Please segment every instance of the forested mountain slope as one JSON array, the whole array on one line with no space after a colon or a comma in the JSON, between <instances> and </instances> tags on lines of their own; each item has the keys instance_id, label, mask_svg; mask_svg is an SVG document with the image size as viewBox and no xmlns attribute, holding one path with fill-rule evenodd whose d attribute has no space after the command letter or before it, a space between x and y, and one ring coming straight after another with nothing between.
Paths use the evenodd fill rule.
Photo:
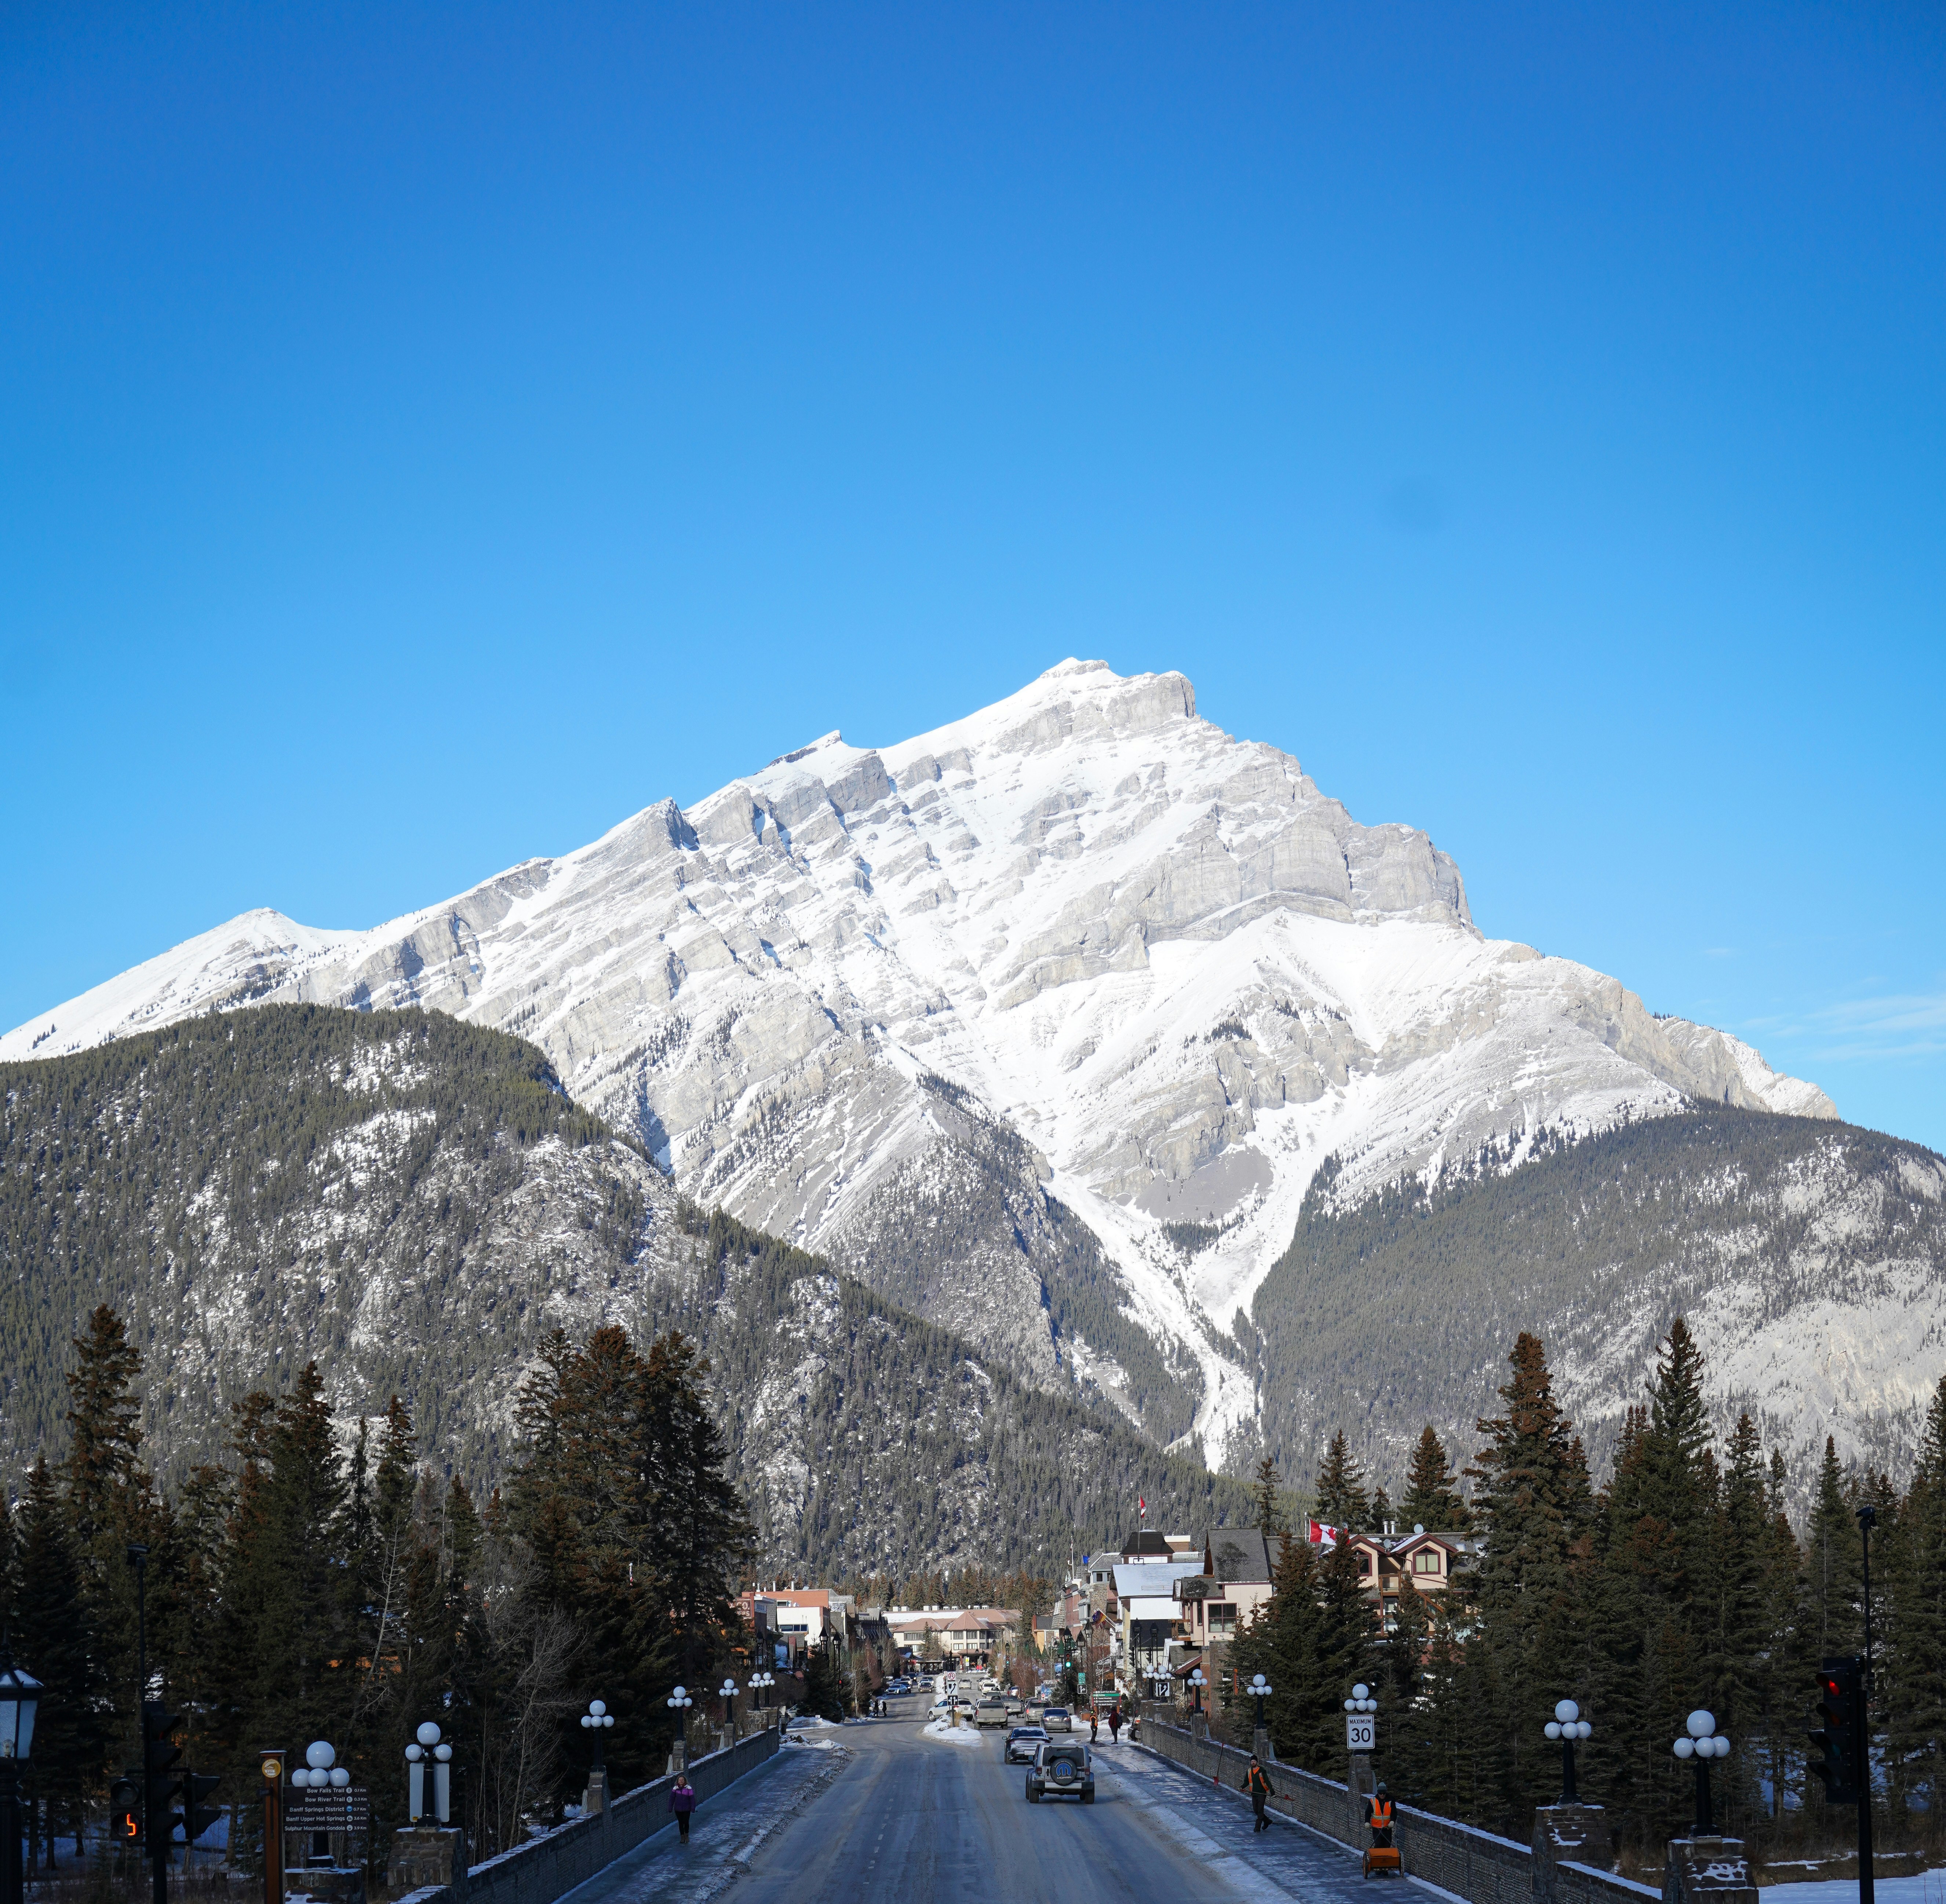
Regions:
<instances>
[{"instance_id":1,"label":"forested mountain slope","mask_svg":"<svg viewBox=\"0 0 1946 1904\"><path fill-rule=\"evenodd\" d=\"M1307 1479L1327 1437L1341 1426L1381 1480L1402 1474L1409 1446L1429 1418L1463 1451L1473 1449L1509 1342L1523 1328L1540 1335L1598 1467L1612 1450L1625 1409L1642 1398L1658 1340L1682 1313L1708 1359L1707 1390L1722 1431L1748 1408L1768 1444L1785 1450L1800 1506L1829 1433L1844 1458L1904 1475L1946 1356L1946 1161L1920 1146L1843 1124L1715 1106L1640 1121L1571 1143L1545 1138L1516 1169L1504 1151L1486 1150L1428 1190L1415 1178L1370 1196L1344 1196L1328 1163L1307 1195L1293 1240L1259 1289L1254 1302L1266 1440L1291 1479Z\"/></svg>"},{"instance_id":2,"label":"forested mountain slope","mask_svg":"<svg viewBox=\"0 0 1946 1904\"><path fill-rule=\"evenodd\" d=\"M544 1054L519 1039L434 1014L280 1006L195 1020L58 1059L0 1066L0 1451L11 1489L36 1449L61 1446L69 1342L99 1301L121 1311L145 1358L146 1452L167 1477L215 1452L228 1433L230 1404L255 1386L277 1390L315 1356L340 1418L381 1412L394 1391L408 1400L427 1452L483 1489L502 1471L519 1378L542 1335L558 1325L578 1339L610 1320L638 1335L676 1325L700 1336L717 1365L712 1387L758 1516L767 1563L903 1573L968 1556L996 1565L1064 1551L1073 1525L1119 1526L1138 1492L1187 1522L1234 1491L1191 1464L1170 1459L1083 1393L1050 1397L1015 1381L1004 1364L891 1305L817 1259L687 1210L654 1164L565 1097Z\"/></svg>"}]
</instances>

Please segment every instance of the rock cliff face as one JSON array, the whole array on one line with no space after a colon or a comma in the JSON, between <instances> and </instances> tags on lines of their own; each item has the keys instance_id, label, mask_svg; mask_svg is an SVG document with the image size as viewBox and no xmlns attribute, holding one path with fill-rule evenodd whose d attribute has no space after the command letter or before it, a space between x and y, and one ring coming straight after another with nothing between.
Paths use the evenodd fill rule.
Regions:
<instances>
[{"instance_id":1,"label":"rock cliff face","mask_svg":"<svg viewBox=\"0 0 1946 1904\"><path fill-rule=\"evenodd\" d=\"M1212 1457L1256 1414L1256 1375L1221 1334L1287 1244L1312 1173L1333 1154L1349 1190L1431 1171L1509 1131L1595 1131L1695 1100L1833 1116L1816 1088L1773 1074L1747 1045L1708 1028L1654 1018L1616 980L1476 930L1457 869L1419 832L1356 822L1274 746L1234 739L1197 717L1191 686L1176 674L1123 679L1098 662L1067 662L995 707L896 746L861 749L832 733L683 811L663 801L566 858L520 866L459 898L366 932L320 932L263 912L230 922L8 1034L0 1057L65 1052L208 1009L273 999L366 1008L417 1004L533 1038L576 1100L639 1138L694 1200L848 1261L882 1290L989 1346L1033 1380L1091 1380L1162 1437L1200 1431ZM1215 1230L1211 1245L1185 1255L1169 1226Z\"/></svg>"}]
</instances>

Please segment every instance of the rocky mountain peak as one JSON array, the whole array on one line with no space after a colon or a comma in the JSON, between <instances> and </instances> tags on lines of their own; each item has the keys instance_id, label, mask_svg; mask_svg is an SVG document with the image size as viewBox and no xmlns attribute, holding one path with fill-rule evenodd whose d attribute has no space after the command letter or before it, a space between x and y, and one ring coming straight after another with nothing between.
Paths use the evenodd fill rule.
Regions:
<instances>
[{"instance_id":1,"label":"rocky mountain peak","mask_svg":"<svg viewBox=\"0 0 1946 1904\"><path fill-rule=\"evenodd\" d=\"M1339 1194L1443 1168L1493 1139L1517 1160L1541 1130L1592 1131L1707 1100L1831 1116L1816 1087L1777 1077L1748 1047L1707 1028L1654 1020L1617 980L1478 932L1453 861L1409 825L1357 822L1277 747L1233 738L1197 714L1194 687L1178 673L1120 676L1101 662L1068 659L996 704L901 742L860 748L833 730L683 810L662 801L560 859L527 863L454 899L364 932L321 931L254 912L190 942L0 1038L0 1057L50 1055L208 1009L278 999L365 1008L419 1004L532 1038L576 1099L638 1137L692 1198L807 1245L888 1262L888 1186L907 1261L977 1203L997 1226L978 1279L917 1278L957 1328L1017 1346L1028 1365L1079 1370L1129 1399L1176 1381L1212 1449L1254 1410L1253 1378L1219 1339L1284 1247L1319 1165L1335 1158ZM934 1112L941 1083L981 1109L980 1136L955 1137ZM1210 1245L1187 1254L1172 1237L1184 1224L1209 1230Z\"/></svg>"}]
</instances>

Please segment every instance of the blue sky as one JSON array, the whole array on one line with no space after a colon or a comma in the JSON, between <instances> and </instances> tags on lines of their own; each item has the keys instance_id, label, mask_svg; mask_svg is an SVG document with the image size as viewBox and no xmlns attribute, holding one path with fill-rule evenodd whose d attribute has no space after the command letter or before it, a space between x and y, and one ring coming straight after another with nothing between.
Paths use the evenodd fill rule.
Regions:
<instances>
[{"instance_id":1,"label":"blue sky","mask_svg":"<svg viewBox=\"0 0 1946 1904\"><path fill-rule=\"evenodd\" d=\"M8 1025L247 906L361 926L448 894L519 858L570 848L664 793L685 801L828 728L885 742L994 699L1070 653L1189 674L1209 718L1288 748L1361 819L1411 821L1459 859L1481 927L1615 973L1651 1005L1734 1028L1862 1121L1946 1148L1946 677L1940 627L1946 557L1946 29L1933 8L1577 6L801 8L17 6L0 23L0 820L8 844L0 1020Z\"/></svg>"}]
</instances>

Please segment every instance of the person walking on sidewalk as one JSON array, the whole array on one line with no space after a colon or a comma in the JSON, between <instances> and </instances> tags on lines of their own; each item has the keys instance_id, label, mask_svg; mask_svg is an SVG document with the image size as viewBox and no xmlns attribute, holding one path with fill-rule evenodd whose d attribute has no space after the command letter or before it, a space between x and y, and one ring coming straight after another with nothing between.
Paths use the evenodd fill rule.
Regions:
<instances>
[{"instance_id":1,"label":"person walking on sidewalk","mask_svg":"<svg viewBox=\"0 0 1946 1904\"><path fill-rule=\"evenodd\" d=\"M692 1815L697 1803L697 1794L687 1779L686 1772L679 1774L669 1795L669 1810L676 1816L681 1842L685 1844L689 1841Z\"/></svg>"},{"instance_id":2,"label":"person walking on sidewalk","mask_svg":"<svg viewBox=\"0 0 1946 1904\"><path fill-rule=\"evenodd\" d=\"M1273 1794L1268 1776L1256 1754L1253 1754L1243 1788L1250 1798L1255 1816L1253 1832L1268 1829L1267 1801Z\"/></svg>"},{"instance_id":3,"label":"person walking on sidewalk","mask_svg":"<svg viewBox=\"0 0 1946 1904\"><path fill-rule=\"evenodd\" d=\"M1111 1742L1118 1745L1121 1720L1119 1705L1110 1708L1108 1721L1111 1736Z\"/></svg>"}]
</instances>

